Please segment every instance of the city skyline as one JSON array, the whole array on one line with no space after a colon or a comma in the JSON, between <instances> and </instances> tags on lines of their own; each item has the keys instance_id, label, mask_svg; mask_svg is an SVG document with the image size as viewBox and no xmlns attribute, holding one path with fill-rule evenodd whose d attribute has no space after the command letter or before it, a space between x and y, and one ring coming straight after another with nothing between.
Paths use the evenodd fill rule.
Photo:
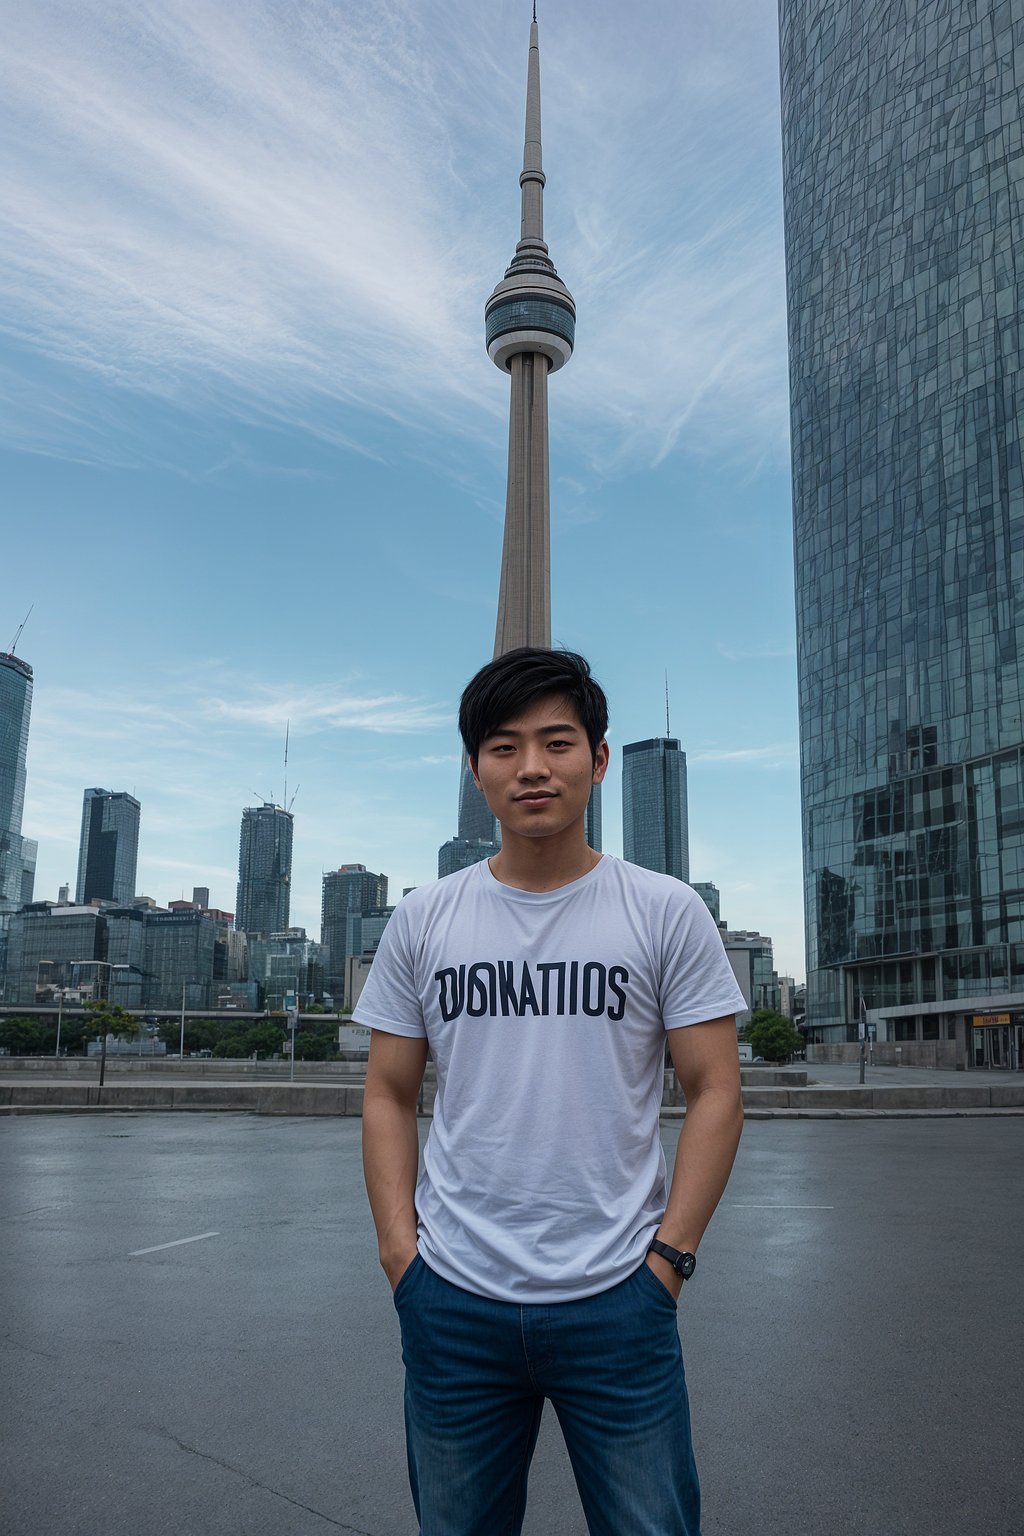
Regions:
<instances>
[{"instance_id":1,"label":"city skyline","mask_svg":"<svg viewBox=\"0 0 1024 1536\"><path fill-rule=\"evenodd\" d=\"M390 874L396 890L434 878L437 846L457 825L457 695L492 649L507 456L508 386L481 348L481 306L507 262L518 209L527 4L454 5L437 14L393 4L350 15L313 4L309 28L283 29L271 6L214 3L201 14L172 0L161 20L139 12L110 31L101 7L85 5L63 31L32 11L0 43L16 87L0 106L21 148L10 186L18 231L0 249L11 296L0 373L6 404L1 466L13 500L4 551L19 581L2 616L11 636L34 596L38 604L19 646L37 674L24 833L42 839L36 896L74 879L82 784L119 784L145 803L138 888L162 901L203 883L217 908L234 908L238 815L255 794L282 799L284 724L291 719L295 829L292 922L318 932L321 870L354 860ZM574 358L550 390L553 640L584 651L610 696L614 782L622 744L659 731L661 672L674 676L674 725L688 752L692 878L716 881L733 922L772 931L780 968L803 975L776 24L762 6L726 4L696 18L659 3L632 18L625 50L620 19L574 3L542 8L547 239L585 317ZM60 590L48 577L53 547L74 542L77 582ZM621 852L619 795L604 795L604 849ZM118 551L117 625L104 599ZM145 93L131 60L147 56Z\"/></svg>"}]
</instances>

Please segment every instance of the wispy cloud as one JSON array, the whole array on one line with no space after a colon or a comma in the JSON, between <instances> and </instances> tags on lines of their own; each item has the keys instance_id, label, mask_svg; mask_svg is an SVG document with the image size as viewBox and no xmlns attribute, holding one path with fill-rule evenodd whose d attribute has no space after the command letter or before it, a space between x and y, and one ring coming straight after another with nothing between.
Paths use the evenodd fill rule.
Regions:
<instances>
[{"instance_id":1,"label":"wispy cloud","mask_svg":"<svg viewBox=\"0 0 1024 1536\"><path fill-rule=\"evenodd\" d=\"M28 449L120 461L130 451L105 387L183 408L198 421L211 413L309 431L328 441L372 451L372 418L501 439L504 392L481 388L481 304L512 250L526 49L521 11L457 0L440 12L403 0L356 8L321 0L281 8L259 0L167 0L160 5L109 0L53 0L11 12L0 40L7 139L0 155L0 280L7 333L20 350L49 362L57 376L18 395L19 360L0 392L13 398L12 440ZM632 18L625 50L620 26L595 27L592 8L570 4L544 21L545 125L551 176L548 213L553 252L580 304L579 354L558 384L560 407L597 469L727 440L755 458L785 445L786 384L774 87L751 73L770 24L756 0L725 0L697 23L663 0ZM101 385L87 398L73 377Z\"/></svg>"},{"instance_id":2,"label":"wispy cloud","mask_svg":"<svg viewBox=\"0 0 1024 1536\"><path fill-rule=\"evenodd\" d=\"M753 747L733 748L701 747L687 753L687 763L730 763L763 767L790 767L798 755L798 745L794 742Z\"/></svg>"},{"instance_id":3,"label":"wispy cloud","mask_svg":"<svg viewBox=\"0 0 1024 1536\"><path fill-rule=\"evenodd\" d=\"M288 723L305 731L327 729L402 734L435 729L450 722L450 711L430 702L393 693L378 695L358 695L331 684L297 690L278 688L258 688L246 698L237 695L203 699L202 712L208 719L262 726L283 731Z\"/></svg>"}]
</instances>

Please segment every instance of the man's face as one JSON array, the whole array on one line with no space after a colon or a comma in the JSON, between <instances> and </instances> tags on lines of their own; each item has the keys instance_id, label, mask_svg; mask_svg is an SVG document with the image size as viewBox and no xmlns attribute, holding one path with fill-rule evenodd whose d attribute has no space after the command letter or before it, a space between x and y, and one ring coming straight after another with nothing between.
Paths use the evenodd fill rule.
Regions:
<instances>
[{"instance_id":1,"label":"man's face","mask_svg":"<svg viewBox=\"0 0 1024 1536\"><path fill-rule=\"evenodd\" d=\"M602 781L608 764L608 743L601 742L594 762L589 742L574 707L565 699L555 696L541 700L520 716L508 721L482 742L477 759L471 762L477 783L504 830L528 837L549 837L565 829L584 815L593 783Z\"/></svg>"}]
</instances>

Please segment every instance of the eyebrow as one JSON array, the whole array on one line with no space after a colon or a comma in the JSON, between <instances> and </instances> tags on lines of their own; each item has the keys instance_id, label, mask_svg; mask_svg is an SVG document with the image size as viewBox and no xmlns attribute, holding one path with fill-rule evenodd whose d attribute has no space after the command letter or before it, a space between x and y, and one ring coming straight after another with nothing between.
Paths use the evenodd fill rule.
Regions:
<instances>
[{"instance_id":1,"label":"eyebrow","mask_svg":"<svg viewBox=\"0 0 1024 1536\"><path fill-rule=\"evenodd\" d=\"M557 722L537 729L531 734L538 735L580 733L581 727L572 723L567 722L557 723ZM488 740L500 736L517 738L525 734L510 727L498 727L484 735L483 739Z\"/></svg>"}]
</instances>

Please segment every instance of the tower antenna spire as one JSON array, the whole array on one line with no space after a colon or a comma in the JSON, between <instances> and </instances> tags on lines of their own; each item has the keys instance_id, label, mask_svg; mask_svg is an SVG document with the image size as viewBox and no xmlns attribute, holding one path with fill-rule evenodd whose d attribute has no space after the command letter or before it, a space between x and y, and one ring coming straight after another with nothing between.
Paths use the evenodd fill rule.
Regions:
<instances>
[{"instance_id":1,"label":"tower antenna spire","mask_svg":"<svg viewBox=\"0 0 1024 1536\"><path fill-rule=\"evenodd\" d=\"M665 677L665 704L666 726L666 737L671 737L670 718L669 693L669 686L668 673L666 668Z\"/></svg>"}]
</instances>

